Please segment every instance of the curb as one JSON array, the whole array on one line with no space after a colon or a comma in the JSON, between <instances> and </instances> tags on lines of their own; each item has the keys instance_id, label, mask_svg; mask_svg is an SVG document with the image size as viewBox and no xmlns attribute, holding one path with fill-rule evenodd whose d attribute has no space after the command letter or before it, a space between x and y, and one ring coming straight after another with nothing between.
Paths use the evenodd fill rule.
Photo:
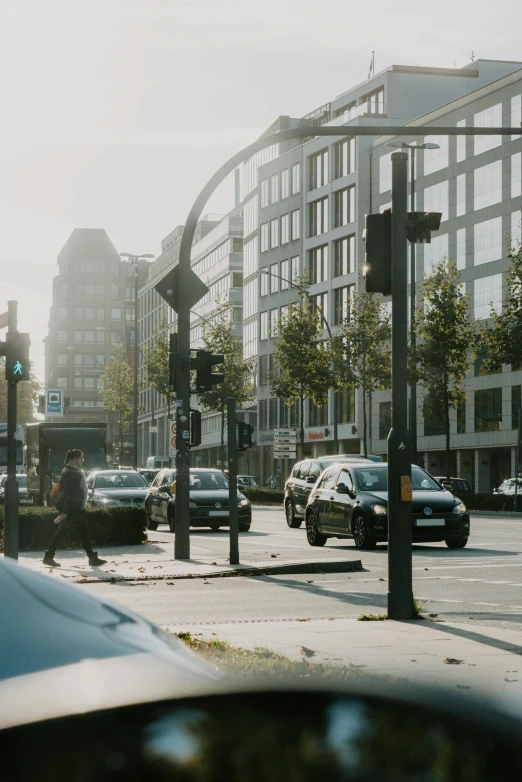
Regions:
<instances>
[{"instance_id":1,"label":"curb","mask_svg":"<svg viewBox=\"0 0 522 782\"><path fill-rule=\"evenodd\" d=\"M136 576L114 576L107 578L84 577L76 579L74 583L98 583L105 582L114 583L118 581L131 581L135 582L192 579L203 579L233 577L287 574L332 573L363 571L361 559L351 561L331 561L283 564L277 565L268 565L261 567L238 566L233 569L229 569L217 572L172 574Z\"/></svg>"},{"instance_id":2,"label":"curb","mask_svg":"<svg viewBox=\"0 0 522 782\"><path fill-rule=\"evenodd\" d=\"M522 519L522 511L489 511L468 509L468 511L471 516L484 517L514 517Z\"/></svg>"}]
</instances>

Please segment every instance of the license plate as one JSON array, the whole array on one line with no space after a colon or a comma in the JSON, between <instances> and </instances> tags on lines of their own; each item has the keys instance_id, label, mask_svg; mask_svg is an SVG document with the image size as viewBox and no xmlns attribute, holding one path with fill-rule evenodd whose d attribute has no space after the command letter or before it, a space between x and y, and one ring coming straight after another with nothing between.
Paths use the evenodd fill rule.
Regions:
<instances>
[{"instance_id":1,"label":"license plate","mask_svg":"<svg viewBox=\"0 0 522 782\"><path fill-rule=\"evenodd\" d=\"M419 519L413 519L413 526L422 527L440 527L445 525L445 519L438 519L423 518Z\"/></svg>"},{"instance_id":2,"label":"license plate","mask_svg":"<svg viewBox=\"0 0 522 782\"><path fill-rule=\"evenodd\" d=\"M209 516L228 516L229 514L228 510L217 510L213 511L209 511Z\"/></svg>"}]
</instances>

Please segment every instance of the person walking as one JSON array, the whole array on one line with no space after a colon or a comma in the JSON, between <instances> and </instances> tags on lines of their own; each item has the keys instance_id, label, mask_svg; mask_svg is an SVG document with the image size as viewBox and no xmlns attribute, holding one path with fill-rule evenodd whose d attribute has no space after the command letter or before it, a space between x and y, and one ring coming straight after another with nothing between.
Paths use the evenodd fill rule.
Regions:
<instances>
[{"instance_id":1,"label":"person walking","mask_svg":"<svg viewBox=\"0 0 522 782\"><path fill-rule=\"evenodd\" d=\"M57 506L60 513L59 518L66 514L65 518L59 522L58 529L52 538L43 559L43 564L54 567L60 567L59 563L53 559L68 526L79 532L82 545L87 554L90 566L98 566L106 564L106 560L100 559L97 553L92 550L87 521L85 513L87 496L87 488L83 466L84 456L82 450L72 449L67 452L60 480L60 492Z\"/></svg>"}]
</instances>

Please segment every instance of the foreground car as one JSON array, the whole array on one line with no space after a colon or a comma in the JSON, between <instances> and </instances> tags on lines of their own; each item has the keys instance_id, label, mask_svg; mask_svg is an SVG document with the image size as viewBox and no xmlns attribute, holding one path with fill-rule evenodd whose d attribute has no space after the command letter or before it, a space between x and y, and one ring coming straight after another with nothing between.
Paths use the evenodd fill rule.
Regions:
<instances>
[{"instance_id":1,"label":"foreground car","mask_svg":"<svg viewBox=\"0 0 522 782\"><path fill-rule=\"evenodd\" d=\"M388 465L346 464L334 464L323 472L313 489L306 508L306 527L308 543L313 546L323 546L328 537L346 537L353 538L357 547L363 549L373 549L379 541L387 541L388 525L387 509L388 499ZM443 487L421 468L412 465L413 500L412 505L412 542L445 542L450 549L464 548L468 540L470 528L469 514L464 503Z\"/></svg>"},{"instance_id":2,"label":"foreground car","mask_svg":"<svg viewBox=\"0 0 522 782\"><path fill-rule=\"evenodd\" d=\"M27 480L27 474L17 474L16 478L18 482L18 488L19 504L22 505L33 504L33 497L28 493ZM0 477L0 505L5 503L5 486L7 479L7 474L2 474Z\"/></svg>"},{"instance_id":3,"label":"foreground car","mask_svg":"<svg viewBox=\"0 0 522 782\"><path fill-rule=\"evenodd\" d=\"M216 469L190 468L190 511L189 522L191 527L209 527L216 530L223 526L229 526L229 489L228 478L220 471ZM145 510L148 529L155 530L159 523L168 523L171 531L175 533L175 491L176 469L163 470L157 475L148 491L145 503ZM240 531L249 531L251 524L251 504L238 488L238 526Z\"/></svg>"},{"instance_id":4,"label":"foreground car","mask_svg":"<svg viewBox=\"0 0 522 782\"><path fill-rule=\"evenodd\" d=\"M127 470L110 471L98 471L91 473L87 479L88 494L87 507L100 507L130 505L143 506L148 488L147 482L137 471Z\"/></svg>"}]
</instances>

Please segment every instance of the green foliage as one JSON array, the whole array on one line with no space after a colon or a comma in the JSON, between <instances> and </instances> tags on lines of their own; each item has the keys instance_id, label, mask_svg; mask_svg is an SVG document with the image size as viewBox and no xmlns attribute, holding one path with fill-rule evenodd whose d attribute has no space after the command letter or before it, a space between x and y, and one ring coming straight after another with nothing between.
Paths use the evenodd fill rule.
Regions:
<instances>
[{"instance_id":1,"label":"green foliage","mask_svg":"<svg viewBox=\"0 0 522 782\"><path fill-rule=\"evenodd\" d=\"M40 383L34 372L32 361L31 364L30 380L21 382L17 384L17 424L24 425L34 420L34 413L41 387ZM5 357L0 357L0 421L7 422L7 381L5 378Z\"/></svg>"},{"instance_id":2,"label":"green foliage","mask_svg":"<svg viewBox=\"0 0 522 782\"><path fill-rule=\"evenodd\" d=\"M127 362L123 345L115 345L107 362L101 377L103 386L101 394L105 410L117 414L117 420L120 427L120 464L122 455L124 434L129 431L134 405L134 375L131 367Z\"/></svg>"},{"instance_id":3,"label":"green foliage","mask_svg":"<svg viewBox=\"0 0 522 782\"><path fill-rule=\"evenodd\" d=\"M160 394L166 397L168 410L169 414L171 403L173 398L173 394L170 390L170 378L168 357L169 349L169 336L166 320L163 318L153 336L153 342L152 346L144 350L144 361L146 369L148 381L151 387Z\"/></svg>"},{"instance_id":4,"label":"green foliage","mask_svg":"<svg viewBox=\"0 0 522 782\"><path fill-rule=\"evenodd\" d=\"M460 277L454 260L445 258L437 264L422 285L423 306L416 310L416 324L417 346L415 357L418 377L424 389L423 409L424 417L443 424L446 438L446 474L449 468L450 430L449 410L458 408L465 400L464 379L472 363L471 351L474 345L475 331L474 321L469 313L469 297L461 291Z\"/></svg>"},{"instance_id":5,"label":"green foliage","mask_svg":"<svg viewBox=\"0 0 522 782\"><path fill-rule=\"evenodd\" d=\"M360 614L357 619L359 621L384 621L388 620L388 614Z\"/></svg>"},{"instance_id":6,"label":"green foliage","mask_svg":"<svg viewBox=\"0 0 522 782\"><path fill-rule=\"evenodd\" d=\"M350 388L361 388L363 399L363 438L364 456L367 456L367 407L371 394L377 390L389 388L391 384L391 336L390 317L381 295L364 292L355 292L351 301L349 317L342 324L339 332L341 339L335 341L335 364L339 387Z\"/></svg>"},{"instance_id":7,"label":"green foliage","mask_svg":"<svg viewBox=\"0 0 522 782\"><path fill-rule=\"evenodd\" d=\"M240 490L252 503L259 503L263 504L268 503L282 505L284 498L284 490L278 489L271 489L267 487L259 487L245 488L241 487Z\"/></svg>"},{"instance_id":8,"label":"green foliage","mask_svg":"<svg viewBox=\"0 0 522 782\"><path fill-rule=\"evenodd\" d=\"M289 407L299 401L300 409L300 440L304 444L304 400L307 396L317 405L324 405L328 398L328 392L334 383L333 373L331 368L332 354L328 344L322 340L322 320L319 311L309 304L307 286L303 284L298 287L299 300L289 303L286 316L280 320L274 342L276 349L274 353L274 360L277 370L270 378L271 391L275 395L283 398Z\"/></svg>"},{"instance_id":9,"label":"green foliage","mask_svg":"<svg viewBox=\"0 0 522 782\"><path fill-rule=\"evenodd\" d=\"M139 545L146 540L144 508L140 507L126 507L91 509L86 512L91 537L97 545ZM19 508L19 538L21 551L44 551L57 528L52 522L57 514L56 508L35 506ZM72 530L67 532L59 548L69 549L80 547L79 535ZM4 506L0 506L0 547L3 543Z\"/></svg>"},{"instance_id":10,"label":"green foliage","mask_svg":"<svg viewBox=\"0 0 522 782\"><path fill-rule=\"evenodd\" d=\"M520 368L522 362L520 348L522 341L522 246L519 242L516 247L509 247L507 255L510 264L506 272L506 287L502 305L502 312L498 313L492 309L489 323L482 332L481 336L488 350L488 357L484 364L484 372L501 372L501 364L511 364L512 368L516 369Z\"/></svg>"}]
</instances>

